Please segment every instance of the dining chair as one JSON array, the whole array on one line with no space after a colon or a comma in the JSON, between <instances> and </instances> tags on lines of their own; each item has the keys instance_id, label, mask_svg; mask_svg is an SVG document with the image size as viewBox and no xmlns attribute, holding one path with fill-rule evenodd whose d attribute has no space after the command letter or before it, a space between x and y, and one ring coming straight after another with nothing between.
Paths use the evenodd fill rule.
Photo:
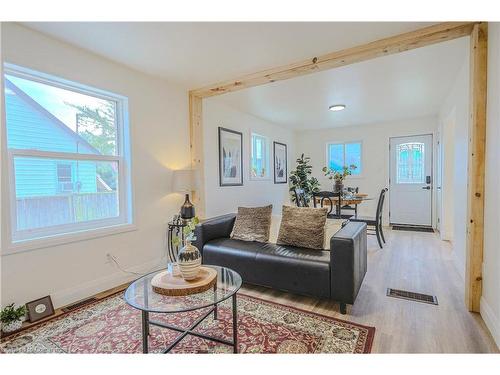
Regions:
<instances>
[{"instance_id":1,"label":"dining chair","mask_svg":"<svg viewBox=\"0 0 500 375\"><path fill-rule=\"evenodd\" d=\"M317 192L313 193L313 204L316 209L319 200L320 207L323 208L324 206L325 201L328 201L329 203L330 208L327 214L328 217L333 217L332 213L334 206L334 198L340 193L336 193L329 191L319 191L321 192ZM336 211L338 211L338 203L341 200L337 200L337 206Z\"/></svg>"},{"instance_id":2,"label":"dining chair","mask_svg":"<svg viewBox=\"0 0 500 375\"><path fill-rule=\"evenodd\" d=\"M388 190L389 189L385 188L381 190L381 191L377 205L376 214L375 218L371 217L357 216L358 217L353 216L348 220L355 222L363 222L367 224L367 229L371 231L367 233L371 235L376 235L379 246L383 248L382 242L385 243L385 238L383 233L382 224L382 219L383 207L385 195Z\"/></svg>"},{"instance_id":3,"label":"dining chair","mask_svg":"<svg viewBox=\"0 0 500 375\"><path fill-rule=\"evenodd\" d=\"M295 204L296 202L297 207L308 207L308 205L305 193L303 189L295 188L293 189L295 200Z\"/></svg>"}]
</instances>

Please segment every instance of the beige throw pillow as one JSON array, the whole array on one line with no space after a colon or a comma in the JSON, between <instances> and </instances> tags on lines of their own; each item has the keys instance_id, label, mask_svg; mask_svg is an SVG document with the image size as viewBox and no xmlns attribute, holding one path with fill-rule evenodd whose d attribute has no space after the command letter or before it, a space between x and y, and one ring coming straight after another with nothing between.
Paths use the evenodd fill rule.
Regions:
<instances>
[{"instance_id":1,"label":"beige throw pillow","mask_svg":"<svg viewBox=\"0 0 500 375\"><path fill-rule=\"evenodd\" d=\"M231 238L247 241L269 242L269 238L271 222L272 209L272 205L262 207L255 207L251 208L243 207L238 207L238 211L231 235Z\"/></svg>"},{"instance_id":2,"label":"beige throw pillow","mask_svg":"<svg viewBox=\"0 0 500 375\"><path fill-rule=\"evenodd\" d=\"M316 249L323 249L325 230L325 225L328 209L326 208L313 208L301 207L283 206L281 223L277 241L277 244Z\"/></svg>"}]
</instances>

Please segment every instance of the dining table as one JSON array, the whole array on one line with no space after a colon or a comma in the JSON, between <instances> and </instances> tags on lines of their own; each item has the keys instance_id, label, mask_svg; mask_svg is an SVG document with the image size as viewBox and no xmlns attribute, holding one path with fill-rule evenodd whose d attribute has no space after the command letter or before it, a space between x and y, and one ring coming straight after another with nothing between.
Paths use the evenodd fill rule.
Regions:
<instances>
[{"instance_id":1,"label":"dining table","mask_svg":"<svg viewBox=\"0 0 500 375\"><path fill-rule=\"evenodd\" d=\"M354 194L350 194L345 196L341 198L340 208L338 202L339 198L338 196L330 197L329 199L325 199L321 197L316 197L316 204L322 204L325 206L330 206L330 202L333 204L336 210L335 216L341 218L341 208L344 206L356 206L356 216L357 214L357 205L361 204L365 201L373 200L373 198L369 197L368 194L362 193L356 193ZM323 201L323 203L320 202Z\"/></svg>"}]
</instances>

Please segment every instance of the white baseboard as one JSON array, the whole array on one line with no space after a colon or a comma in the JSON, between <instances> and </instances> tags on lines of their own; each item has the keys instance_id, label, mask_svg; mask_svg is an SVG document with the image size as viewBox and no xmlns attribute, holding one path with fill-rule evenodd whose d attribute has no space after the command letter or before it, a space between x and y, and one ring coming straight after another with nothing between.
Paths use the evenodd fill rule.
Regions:
<instances>
[{"instance_id":1,"label":"white baseboard","mask_svg":"<svg viewBox=\"0 0 500 375\"><path fill-rule=\"evenodd\" d=\"M500 349L500 321L495 315L491 307L483 297L481 297L480 304L480 313L486 325L490 331L496 343L498 348Z\"/></svg>"},{"instance_id":2,"label":"white baseboard","mask_svg":"<svg viewBox=\"0 0 500 375\"><path fill-rule=\"evenodd\" d=\"M139 278L139 275L128 274L122 271L118 270L117 271L108 276L104 277L84 283L76 287L69 288L61 291L56 292L51 295L53 302L55 308L61 307L83 299L87 298L96 294L110 289L133 280ZM155 266L159 267L161 259L157 259L137 266L130 267L129 270L133 272L142 273L146 273L152 271Z\"/></svg>"}]
</instances>

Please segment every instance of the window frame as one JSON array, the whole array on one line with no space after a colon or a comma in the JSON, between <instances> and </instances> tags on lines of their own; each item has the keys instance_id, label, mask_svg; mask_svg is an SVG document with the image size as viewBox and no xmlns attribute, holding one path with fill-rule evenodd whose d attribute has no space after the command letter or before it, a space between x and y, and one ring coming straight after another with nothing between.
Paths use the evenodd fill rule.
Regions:
<instances>
[{"instance_id":1,"label":"window frame","mask_svg":"<svg viewBox=\"0 0 500 375\"><path fill-rule=\"evenodd\" d=\"M360 144L360 173L355 175L353 174L349 175L348 178L363 178L364 162L363 141L359 140L355 140L351 141L331 141L326 143L325 161L326 160L325 164L329 169L330 162L329 158L330 154L329 150L331 145L343 145L343 152L344 164L345 162L345 155L346 145L351 144Z\"/></svg>"},{"instance_id":2,"label":"window frame","mask_svg":"<svg viewBox=\"0 0 500 375\"><path fill-rule=\"evenodd\" d=\"M270 154L271 150L270 145L270 139L269 137L254 131L250 131L250 147L249 170L249 179L253 181L266 181L271 179L270 168ZM253 150L253 136L257 136L265 139L266 156L265 158L266 168L266 172L265 176L259 177L261 176L252 176L252 172Z\"/></svg>"},{"instance_id":3,"label":"window frame","mask_svg":"<svg viewBox=\"0 0 500 375\"><path fill-rule=\"evenodd\" d=\"M3 255L83 240L137 229L134 224L133 197L132 193L130 137L128 115L128 101L127 97L109 92L65 79L5 62L1 79L2 87L2 104L5 105L4 88L4 76L9 75L110 101L116 103L116 155L101 155L66 152L43 151L31 149L8 149L7 136L6 108L2 112L3 122L5 158L7 165L6 185L8 190L4 196L8 197L9 202L3 202L8 213L6 223L7 246L3 246ZM118 163L118 185L119 215L115 217L76 223L71 223L27 230L17 230L17 216L14 157L32 157L80 161L87 160L101 162L109 161Z\"/></svg>"}]
</instances>

